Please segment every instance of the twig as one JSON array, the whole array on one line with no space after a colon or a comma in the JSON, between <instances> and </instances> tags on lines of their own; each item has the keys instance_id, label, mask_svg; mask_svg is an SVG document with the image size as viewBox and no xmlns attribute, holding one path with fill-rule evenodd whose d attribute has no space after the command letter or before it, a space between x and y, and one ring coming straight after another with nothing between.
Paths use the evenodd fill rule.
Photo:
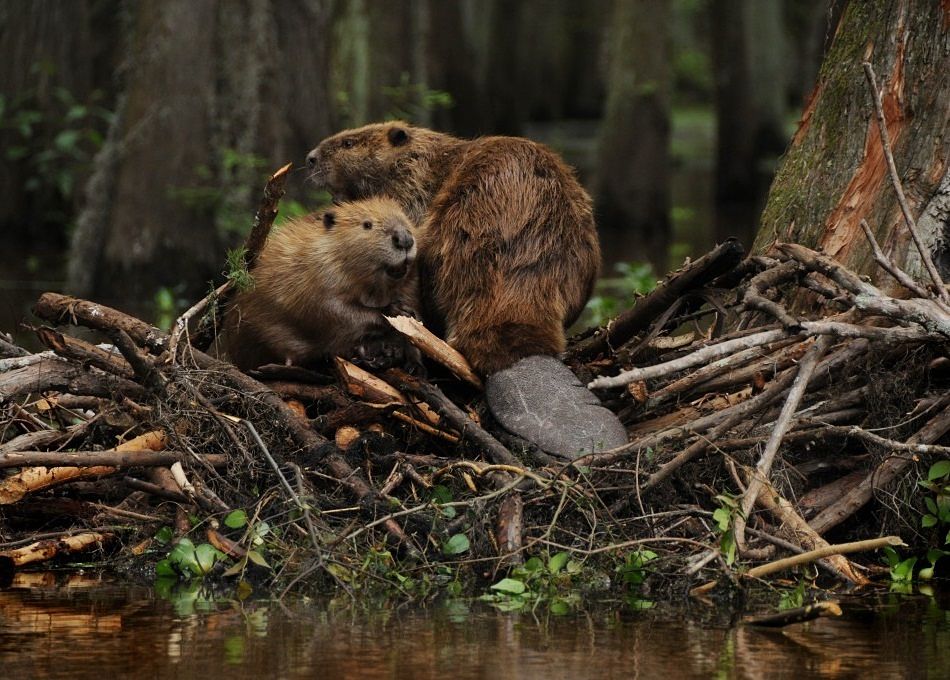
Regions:
<instances>
[{"instance_id":1,"label":"twig","mask_svg":"<svg viewBox=\"0 0 950 680\"><path fill-rule=\"evenodd\" d=\"M891 181L897 195L898 202L912 238L928 273L936 289L937 298L947 305L950 301L946 288L930 255L917 234L916 223L909 208L898 173L892 152L882 100L872 65L868 62L863 62L863 67L872 91L872 97L875 107L881 141Z\"/></svg>"},{"instance_id":2,"label":"twig","mask_svg":"<svg viewBox=\"0 0 950 680\"><path fill-rule=\"evenodd\" d=\"M775 329L754 334L708 346L683 357L657 365L625 371L616 376L598 378L588 384L588 388L595 389L621 387L633 382L644 380L674 373L718 359L744 349L769 344L789 336L785 329ZM800 323L802 330L797 337L807 337L821 335L850 338L863 338L909 342L945 339L941 335L909 328L887 328L828 321L808 321Z\"/></svg>"},{"instance_id":3,"label":"twig","mask_svg":"<svg viewBox=\"0 0 950 680\"><path fill-rule=\"evenodd\" d=\"M884 254L874 235L865 219L861 219L860 224L866 236L871 247L875 261L902 285L920 298L928 298L929 294L915 281Z\"/></svg>"},{"instance_id":4,"label":"twig","mask_svg":"<svg viewBox=\"0 0 950 680\"><path fill-rule=\"evenodd\" d=\"M888 546L901 546L905 545L900 537L894 536L886 536L878 538L827 546L771 562L751 569L743 575L749 578L760 578L769 574L784 570L834 555L841 555L874 550ZM702 595L713 589L717 582L712 581L692 589L689 594L694 597Z\"/></svg>"},{"instance_id":5,"label":"twig","mask_svg":"<svg viewBox=\"0 0 950 680\"><path fill-rule=\"evenodd\" d=\"M742 498L739 511L734 522L734 535L737 546L741 552L745 547L745 524L764 482L769 480L771 468L775 457L819 361L827 350L830 342L826 336L818 339L802 360L795 379L781 413L749 484Z\"/></svg>"}]
</instances>

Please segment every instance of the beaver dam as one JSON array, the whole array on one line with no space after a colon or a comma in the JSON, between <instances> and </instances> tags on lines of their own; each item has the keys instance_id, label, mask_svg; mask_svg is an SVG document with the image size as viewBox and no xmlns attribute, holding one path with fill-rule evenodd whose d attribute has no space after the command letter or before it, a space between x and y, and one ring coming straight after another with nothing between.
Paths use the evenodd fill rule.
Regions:
<instances>
[{"instance_id":1,"label":"beaver dam","mask_svg":"<svg viewBox=\"0 0 950 680\"><path fill-rule=\"evenodd\" d=\"M426 357L426 378L393 369L372 373L340 358L319 370L270 365L245 373L204 353L214 338L219 311L235 284L230 281L183 314L170 333L97 303L46 292L35 304L36 335L49 350L37 354L0 340L0 563L6 573L52 559L174 578L198 578L288 592L389 592L424 598L444 592L487 593L500 606L515 608L545 598L562 608L584 587L617 594L704 593L714 586L799 576L829 587L850 587L888 576L879 549L888 545L892 562L943 544L950 516L947 509L950 447L940 445L950 427L947 344L950 333L950 301L942 281L915 282L884 258L868 230L878 261L904 288L900 296L889 295L818 252L793 244L777 244L770 256L745 257L738 243L731 240L674 273L609 324L572 338L564 360L626 425L629 444L568 461L553 458L499 429L484 406L479 382L461 356L405 318L394 320ZM286 169L271 177L244 258L251 268L276 214Z\"/></svg>"}]
</instances>

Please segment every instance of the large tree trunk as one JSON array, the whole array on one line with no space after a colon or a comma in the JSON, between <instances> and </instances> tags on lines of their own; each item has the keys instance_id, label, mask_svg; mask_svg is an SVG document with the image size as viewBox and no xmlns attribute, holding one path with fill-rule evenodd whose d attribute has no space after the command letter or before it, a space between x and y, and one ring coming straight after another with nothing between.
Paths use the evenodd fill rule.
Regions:
<instances>
[{"instance_id":1,"label":"large tree trunk","mask_svg":"<svg viewBox=\"0 0 950 680\"><path fill-rule=\"evenodd\" d=\"M644 255L660 266L664 264L670 233L669 132L670 88L668 27L669 9L667 3L618 0L611 25L611 59L606 110L601 130L595 194L598 221L608 253L617 243L634 242L642 245Z\"/></svg>"},{"instance_id":2,"label":"large tree trunk","mask_svg":"<svg viewBox=\"0 0 950 680\"><path fill-rule=\"evenodd\" d=\"M327 0L292 3L287 0L252 0L232 1L144 0L126 5L128 20L120 102L106 143L98 155L87 191L88 199L72 239L67 286L77 294L115 300L149 299L158 287L182 287L187 297L197 296L223 267L224 245L237 240L233 232L250 227L257 187L268 170L290 160L300 160L313 142L329 132L329 103L327 82L312 75L327 73L327 49L322 42L329 17Z\"/></svg>"},{"instance_id":3,"label":"large tree trunk","mask_svg":"<svg viewBox=\"0 0 950 680\"><path fill-rule=\"evenodd\" d=\"M888 174L871 96L861 62L869 60L877 74L896 164L920 235L946 279L950 269L948 216L950 212L950 134L950 89L946 86L950 67L950 6L946 3L878 0L848 4L821 70L819 80L789 150L774 181L755 244L756 252L766 252L774 241L791 241L822 250L858 272L871 275L882 285L891 286L872 261L871 251L859 224L865 218L887 254L918 280L927 280L901 214Z\"/></svg>"}]
</instances>

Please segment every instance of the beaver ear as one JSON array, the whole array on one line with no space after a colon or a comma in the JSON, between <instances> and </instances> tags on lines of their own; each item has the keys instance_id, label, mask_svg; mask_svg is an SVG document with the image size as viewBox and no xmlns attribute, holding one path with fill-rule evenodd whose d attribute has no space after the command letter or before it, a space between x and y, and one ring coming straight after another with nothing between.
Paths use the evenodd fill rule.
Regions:
<instances>
[{"instance_id":1,"label":"beaver ear","mask_svg":"<svg viewBox=\"0 0 950 680\"><path fill-rule=\"evenodd\" d=\"M326 228L329 229L335 225L335 213L331 211L328 211L323 214L323 223Z\"/></svg>"},{"instance_id":2,"label":"beaver ear","mask_svg":"<svg viewBox=\"0 0 950 680\"><path fill-rule=\"evenodd\" d=\"M409 136L408 132L405 128L396 126L390 129L388 133L388 137L389 141L392 146L401 146L405 144L409 141Z\"/></svg>"}]
</instances>

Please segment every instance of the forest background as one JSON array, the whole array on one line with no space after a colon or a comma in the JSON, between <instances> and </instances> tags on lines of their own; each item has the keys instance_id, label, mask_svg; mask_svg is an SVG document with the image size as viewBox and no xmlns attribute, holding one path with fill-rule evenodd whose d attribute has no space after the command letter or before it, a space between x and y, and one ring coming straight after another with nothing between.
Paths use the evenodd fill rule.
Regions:
<instances>
[{"instance_id":1,"label":"forest background","mask_svg":"<svg viewBox=\"0 0 950 680\"><path fill-rule=\"evenodd\" d=\"M609 282L627 292L650 285L659 274L731 235L750 247L771 177L810 92L844 3L840 0L423 0L6 0L0 8L0 329L14 332L41 290L63 290L130 311L164 326L222 275L226 251L247 233L265 176L288 161L296 166L281 210L284 215L314 211L326 198L307 184L303 157L320 139L340 129L388 118L400 118L462 136L505 134L526 136L551 145L573 165L595 200ZM590 321L611 313L610 296L596 296Z\"/></svg>"}]
</instances>

